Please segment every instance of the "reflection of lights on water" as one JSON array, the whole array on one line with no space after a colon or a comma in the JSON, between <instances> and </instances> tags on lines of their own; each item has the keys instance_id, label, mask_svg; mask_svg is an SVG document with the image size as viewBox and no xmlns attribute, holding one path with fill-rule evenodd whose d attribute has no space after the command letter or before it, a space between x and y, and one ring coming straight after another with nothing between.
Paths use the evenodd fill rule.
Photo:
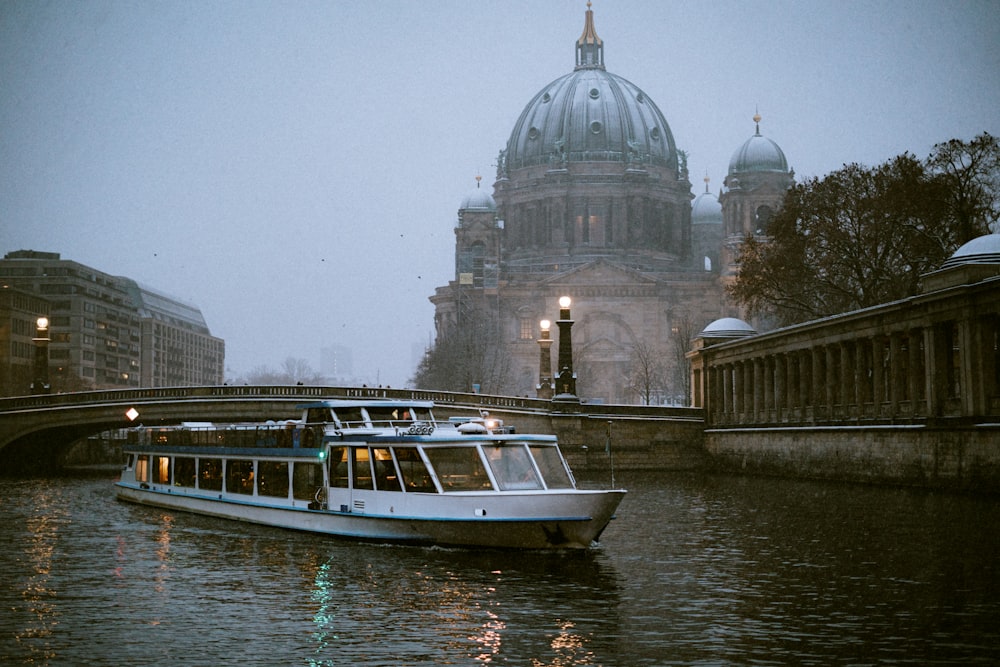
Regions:
<instances>
[{"instance_id":1,"label":"reflection of lights on water","mask_svg":"<svg viewBox=\"0 0 1000 667\"><path fill-rule=\"evenodd\" d=\"M316 644L315 653L318 657L323 653L331 640L336 640L337 636L330 631L333 621L334 615L332 611L335 590L330 579L330 562L325 562L317 570L314 588L311 596L317 607L313 615L314 628L312 636ZM309 660L309 664L313 666L327 663L319 657Z\"/></svg>"},{"instance_id":2,"label":"reflection of lights on water","mask_svg":"<svg viewBox=\"0 0 1000 667\"><path fill-rule=\"evenodd\" d=\"M162 526L158 532L156 538L158 545L156 555L159 562L154 580L154 589L157 593L161 593L165 592L166 588L165 584L170 574L169 556L171 544L171 530L174 519L171 515L166 514L161 516Z\"/></svg>"},{"instance_id":3,"label":"reflection of lights on water","mask_svg":"<svg viewBox=\"0 0 1000 667\"><path fill-rule=\"evenodd\" d=\"M506 629L506 623L499 619L497 615L490 611L485 612L489 620L482 625L480 634L470 637L470 639L481 645L485 650L475 657L477 661L485 663L492 663L492 658L498 654L500 650L502 641L501 631Z\"/></svg>"},{"instance_id":4,"label":"reflection of lights on water","mask_svg":"<svg viewBox=\"0 0 1000 667\"><path fill-rule=\"evenodd\" d=\"M565 667L595 664L595 656L593 652L585 648L583 637L574 631L575 625L572 621L563 620L559 622L560 632L551 640L551 646L556 656L548 665L552 667ZM540 667L543 663L536 660L532 663Z\"/></svg>"},{"instance_id":5,"label":"reflection of lights on water","mask_svg":"<svg viewBox=\"0 0 1000 667\"><path fill-rule=\"evenodd\" d=\"M25 552L32 571L21 592L31 623L14 634L15 639L31 647L35 658L47 661L55 658L55 652L43 642L29 641L49 638L58 624L58 612L54 602L57 593L48 587L59 530L63 522L65 510L57 500L48 495L48 488L41 488L31 500L35 515L26 520L26 529L30 536L29 545Z\"/></svg>"}]
</instances>

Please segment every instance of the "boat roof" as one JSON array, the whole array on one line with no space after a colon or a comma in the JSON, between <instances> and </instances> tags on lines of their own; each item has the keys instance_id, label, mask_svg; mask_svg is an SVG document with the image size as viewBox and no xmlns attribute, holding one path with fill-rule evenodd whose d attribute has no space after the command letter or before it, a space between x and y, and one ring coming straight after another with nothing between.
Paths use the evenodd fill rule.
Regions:
<instances>
[{"instance_id":1,"label":"boat roof","mask_svg":"<svg viewBox=\"0 0 1000 667\"><path fill-rule=\"evenodd\" d=\"M339 407L414 407L430 409L434 407L433 401L419 400L395 399L367 398L360 398L356 399L329 399L296 405L297 409L327 407L335 409Z\"/></svg>"}]
</instances>

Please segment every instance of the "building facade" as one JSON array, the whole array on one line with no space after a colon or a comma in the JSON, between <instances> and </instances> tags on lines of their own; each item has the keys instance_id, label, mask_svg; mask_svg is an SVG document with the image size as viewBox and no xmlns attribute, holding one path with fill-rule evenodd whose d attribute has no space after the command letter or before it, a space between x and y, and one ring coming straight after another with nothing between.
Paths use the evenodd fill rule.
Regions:
<instances>
[{"instance_id":1,"label":"building facade","mask_svg":"<svg viewBox=\"0 0 1000 667\"><path fill-rule=\"evenodd\" d=\"M666 119L652 99L637 85L605 69L605 44L596 31L593 11L587 8L582 35L575 41L575 69L541 88L523 109L498 160L492 195L480 186L460 204L455 232L456 277L432 296L438 338L487 318L496 324L512 365L506 385L483 390L534 396L538 392L540 320L555 319L560 296L572 297L574 358L579 396L596 403L687 402L688 376L684 355L693 336L708 322L735 311L725 298L723 277L734 274L735 254L725 249L750 224L743 219L749 211L759 216L776 207L793 177L779 147L757 133L733 155L721 200L707 192L694 198L684 152L678 148ZM637 390L641 374L659 386L655 396Z\"/></svg>"},{"instance_id":2,"label":"building facade","mask_svg":"<svg viewBox=\"0 0 1000 667\"><path fill-rule=\"evenodd\" d=\"M32 337L25 338L25 321L30 325L33 336L35 319L41 314L49 318L48 374L52 391L220 384L224 377L224 342L211 334L198 308L126 278L113 276L49 252L22 251L8 253L0 262L0 294L4 295L0 309L0 347L4 347L2 393L9 396L28 393L30 383L25 385L22 376L30 362L23 356Z\"/></svg>"},{"instance_id":3,"label":"building facade","mask_svg":"<svg viewBox=\"0 0 1000 667\"><path fill-rule=\"evenodd\" d=\"M745 472L918 485L996 493L1000 485L1000 251L1000 234L991 234L973 240L958 249L938 271L922 276L922 293L898 301L759 334L735 317L713 322L701 332L691 353L692 405L705 409L705 447L718 467Z\"/></svg>"},{"instance_id":4,"label":"building facade","mask_svg":"<svg viewBox=\"0 0 1000 667\"><path fill-rule=\"evenodd\" d=\"M919 424L936 419L995 422L1000 413L1000 235L992 234L965 243L938 271L922 276L923 293L906 299L760 334L738 319L725 318L712 323L701 332L691 353L692 406L704 408L708 427L772 426L776 425Z\"/></svg>"}]
</instances>

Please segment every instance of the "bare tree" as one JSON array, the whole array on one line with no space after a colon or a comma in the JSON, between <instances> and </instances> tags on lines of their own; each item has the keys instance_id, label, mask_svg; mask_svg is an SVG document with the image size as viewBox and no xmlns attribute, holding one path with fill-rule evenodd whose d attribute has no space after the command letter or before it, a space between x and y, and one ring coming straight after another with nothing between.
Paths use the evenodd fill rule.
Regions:
<instances>
[{"instance_id":1,"label":"bare tree","mask_svg":"<svg viewBox=\"0 0 1000 667\"><path fill-rule=\"evenodd\" d=\"M511 357L503 340L495 319L480 313L479 317L467 317L463 325L452 327L439 335L433 346L426 351L411 381L414 386L422 388L464 392L471 391L474 385L478 385L483 393L503 394L512 392L512 368Z\"/></svg>"},{"instance_id":2,"label":"bare tree","mask_svg":"<svg viewBox=\"0 0 1000 667\"><path fill-rule=\"evenodd\" d=\"M690 371L686 354L691 348L691 343L698 332L699 328L694 319L686 313L678 317L673 318L669 343L673 363L670 372L668 387L672 398L680 400L684 405L690 399Z\"/></svg>"},{"instance_id":3,"label":"bare tree","mask_svg":"<svg viewBox=\"0 0 1000 667\"><path fill-rule=\"evenodd\" d=\"M255 367L247 374L245 379L246 383L256 385L289 385L293 384L312 385L322 384L322 376L312 370L309 364L305 359L289 357L282 363L281 369L275 370L265 365L259 365Z\"/></svg>"},{"instance_id":4,"label":"bare tree","mask_svg":"<svg viewBox=\"0 0 1000 667\"><path fill-rule=\"evenodd\" d=\"M653 400L662 394L666 386L667 371L663 353L649 344L639 341L632 346L627 377L627 389L638 397L641 403L648 405L652 404Z\"/></svg>"}]
</instances>

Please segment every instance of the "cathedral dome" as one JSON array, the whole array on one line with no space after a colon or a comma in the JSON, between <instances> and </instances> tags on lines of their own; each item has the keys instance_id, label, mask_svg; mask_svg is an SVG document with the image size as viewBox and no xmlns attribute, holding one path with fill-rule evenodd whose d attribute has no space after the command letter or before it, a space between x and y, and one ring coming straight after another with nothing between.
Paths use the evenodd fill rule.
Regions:
<instances>
[{"instance_id":1,"label":"cathedral dome","mask_svg":"<svg viewBox=\"0 0 1000 667\"><path fill-rule=\"evenodd\" d=\"M709 192L709 179L707 175L704 179L705 185L705 192L698 195L694 200L692 204L691 220L693 225L704 224L723 224L723 219L722 208L717 198Z\"/></svg>"},{"instance_id":2,"label":"cathedral dome","mask_svg":"<svg viewBox=\"0 0 1000 667\"><path fill-rule=\"evenodd\" d=\"M494 198L486 190L479 188L479 182L482 176L476 176L477 186L475 190L463 198L459 210L490 211L495 212L497 208Z\"/></svg>"},{"instance_id":3,"label":"cathedral dome","mask_svg":"<svg viewBox=\"0 0 1000 667\"><path fill-rule=\"evenodd\" d=\"M760 115L756 114L754 118L756 125L756 133L734 152L730 161L728 174L732 175L741 173L758 172L774 172L789 173L787 160L781 148L772 140L762 136L759 129Z\"/></svg>"},{"instance_id":4,"label":"cathedral dome","mask_svg":"<svg viewBox=\"0 0 1000 667\"><path fill-rule=\"evenodd\" d=\"M597 161L660 165L677 170L678 156L672 133L661 111L645 93L631 82L604 69L603 43L594 30L592 10L588 9L583 33L576 44L577 64L574 71L555 80L539 91L523 110L512 131L503 158L503 169L511 170L534 165Z\"/></svg>"}]
</instances>

